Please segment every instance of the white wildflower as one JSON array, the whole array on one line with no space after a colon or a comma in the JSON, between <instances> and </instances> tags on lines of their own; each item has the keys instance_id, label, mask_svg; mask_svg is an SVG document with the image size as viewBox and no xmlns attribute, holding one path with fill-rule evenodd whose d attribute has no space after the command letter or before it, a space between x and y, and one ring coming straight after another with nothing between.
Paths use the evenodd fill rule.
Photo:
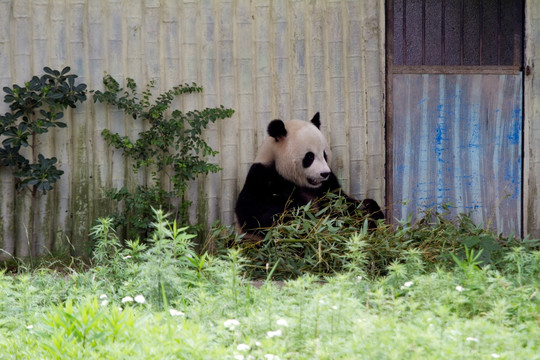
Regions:
<instances>
[{"instance_id":1,"label":"white wildflower","mask_svg":"<svg viewBox=\"0 0 540 360\"><path fill-rule=\"evenodd\" d=\"M28 325L27 324L26 329L30 330L33 329L33 325Z\"/></svg>"},{"instance_id":2,"label":"white wildflower","mask_svg":"<svg viewBox=\"0 0 540 360\"><path fill-rule=\"evenodd\" d=\"M125 296L121 301L123 302L121 303L132 302L135 300L130 296Z\"/></svg>"},{"instance_id":3,"label":"white wildflower","mask_svg":"<svg viewBox=\"0 0 540 360\"><path fill-rule=\"evenodd\" d=\"M181 311L174 309L169 309L169 312L171 316L184 316L185 314Z\"/></svg>"},{"instance_id":4,"label":"white wildflower","mask_svg":"<svg viewBox=\"0 0 540 360\"><path fill-rule=\"evenodd\" d=\"M287 327L289 326L287 320L285 319L278 319L276 322L277 325Z\"/></svg>"},{"instance_id":5,"label":"white wildflower","mask_svg":"<svg viewBox=\"0 0 540 360\"><path fill-rule=\"evenodd\" d=\"M496 354L497 353L492 353L491 356L493 358L500 358L500 355Z\"/></svg>"},{"instance_id":6,"label":"white wildflower","mask_svg":"<svg viewBox=\"0 0 540 360\"><path fill-rule=\"evenodd\" d=\"M261 347L262 345L260 341L256 341L255 344L256 346Z\"/></svg>"},{"instance_id":7,"label":"white wildflower","mask_svg":"<svg viewBox=\"0 0 540 360\"><path fill-rule=\"evenodd\" d=\"M232 331L233 330L238 326L240 325L239 321L235 319L229 319L224 322L224 326L228 329Z\"/></svg>"},{"instance_id":8,"label":"white wildflower","mask_svg":"<svg viewBox=\"0 0 540 360\"><path fill-rule=\"evenodd\" d=\"M128 259L133 258L129 255L125 256L123 256L123 259Z\"/></svg>"},{"instance_id":9,"label":"white wildflower","mask_svg":"<svg viewBox=\"0 0 540 360\"><path fill-rule=\"evenodd\" d=\"M234 359L237 360L244 360L244 356L240 354L236 354L238 355L234 355Z\"/></svg>"},{"instance_id":10,"label":"white wildflower","mask_svg":"<svg viewBox=\"0 0 540 360\"><path fill-rule=\"evenodd\" d=\"M479 339L472 337L468 337L467 336L466 341L473 342L479 342Z\"/></svg>"},{"instance_id":11,"label":"white wildflower","mask_svg":"<svg viewBox=\"0 0 540 360\"><path fill-rule=\"evenodd\" d=\"M459 292L462 292L464 289L462 286L458 285L458 287L457 285L455 289Z\"/></svg>"},{"instance_id":12,"label":"white wildflower","mask_svg":"<svg viewBox=\"0 0 540 360\"><path fill-rule=\"evenodd\" d=\"M265 354L264 357L267 360L280 360L279 356L271 354Z\"/></svg>"},{"instance_id":13,"label":"white wildflower","mask_svg":"<svg viewBox=\"0 0 540 360\"><path fill-rule=\"evenodd\" d=\"M108 300L103 300L102 299L101 306L105 307L104 306L108 305Z\"/></svg>"},{"instance_id":14,"label":"white wildflower","mask_svg":"<svg viewBox=\"0 0 540 360\"><path fill-rule=\"evenodd\" d=\"M136 303L142 304L146 302L146 301L143 295L139 294L140 295L136 295L134 299Z\"/></svg>"},{"instance_id":15,"label":"white wildflower","mask_svg":"<svg viewBox=\"0 0 540 360\"><path fill-rule=\"evenodd\" d=\"M408 288L412 286L414 283L412 281L409 281L405 282L401 288L402 289Z\"/></svg>"},{"instance_id":16,"label":"white wildflower","mask_svg":"<svg viewBox=\"0 0 540 360\"><path fill-rule=\"evenodd\" d=\"M102 299L106 299L107 297L107 295L106 294L102 294L102 296L101 294L99 298Z\"/></svg>"},{"instance_id":17,"label":"white wildflower","mask_svg":"<svg viewBox=\"0 0 540 360\"><path fill-rule=\"evenodd\" d=\"M279 337L282 336L282 332L281 329L279 329L275 331L268 331L267 334L267 338Z\"/></svg>"},{"instance_id":18,"label":"white wildflower","mask_svg":"<svg viewBox=\"0 0 540 360\"><path fill-rule=\"evenodd\" d=\"M238 351L248 351L250 350L250 346L246 344L241 343L241 344L238 345L237 348Z\"/></svg>"},{"instance_id":19,"label":"white wildflower","mask_svg":"<svg viewBox=\"0 0 540 360\"><path fill-rule=\"evenodd\" d=\"M338 306L334 305L331 307L333 310L337 310L338 308Z\"/></svg>"},{"instance_id":20,"label":"white wildflower","mask_svg":"<svg viewBox=\"0 0 540 360\"><path fill-rule=\"evenodd\" d=\"M356 278L359 283L362 279L362 276L357 276Z\"/></svg>"}]
</instances>

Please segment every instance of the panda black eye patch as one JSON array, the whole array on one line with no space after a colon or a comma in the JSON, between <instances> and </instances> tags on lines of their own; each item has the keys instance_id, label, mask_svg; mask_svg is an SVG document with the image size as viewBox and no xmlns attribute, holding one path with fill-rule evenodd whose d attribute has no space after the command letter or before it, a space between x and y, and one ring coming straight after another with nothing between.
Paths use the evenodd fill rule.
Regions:
<instances>
[{"instance_id":1,"label":"panda black eye patch","mask_svg":"<svg viewBox=\"0 0 540 360\"><path fill-rule=\"evenodd\" d=\"M307 152L304 157L302 163L304 168L307 168L311 166L315 158L314 153L311 152Z\"/></svg>"}]
</instances>

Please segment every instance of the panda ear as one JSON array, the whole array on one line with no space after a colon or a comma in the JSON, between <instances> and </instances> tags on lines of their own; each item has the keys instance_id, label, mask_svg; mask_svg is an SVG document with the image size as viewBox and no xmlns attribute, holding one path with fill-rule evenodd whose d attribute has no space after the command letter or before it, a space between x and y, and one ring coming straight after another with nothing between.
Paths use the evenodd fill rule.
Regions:
<instances>
[{"instance_id":1,"label":"panda ear","mask_svg":"<svg viewBox=\"0 0 540 360\"><path fill-rule=\"evenodd\" d=\"M278 119L271 121L269 125L267 130L269 135L274 138L275 138L276 141L279 141L279 138L284 137L287 135L287 130L286 130L284 122L281 120Z\"/></svg>"},{"instance_id":2,"label":"panda ear","mask_svg":"<svg viewBox=\"0 0 540 360\"><path fill-rule=\"evenodd\" d=\"M317 112L312 119L311 122L313 124L318 128L320 129L321 122L320 121L320 116L319 112Z\"/></svg>"}]
</instances>

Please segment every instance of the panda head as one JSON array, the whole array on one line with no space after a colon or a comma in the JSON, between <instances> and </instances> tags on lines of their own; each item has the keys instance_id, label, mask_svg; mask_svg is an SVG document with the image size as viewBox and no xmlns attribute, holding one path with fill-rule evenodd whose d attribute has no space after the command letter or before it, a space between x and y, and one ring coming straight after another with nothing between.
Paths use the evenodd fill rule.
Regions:
<instances>
[{"instance_id":1,"label":"panda head","mask_svg":"<svg viewBox=\"0 0 540 360\"><path fill-rule=\"evenodd\" d=\"M278 173L287 180L300 187L317 188L330 177L331 171L329 166L330 156L330 150L325 138L320 130L320 117L318 112L310 122L299 120L292 120L285 122L281 120L273 120L268 127L268 133L270 137L265 142L258 157L262 162L269 163L273 162Z\"/></svg>"}]
</instances>

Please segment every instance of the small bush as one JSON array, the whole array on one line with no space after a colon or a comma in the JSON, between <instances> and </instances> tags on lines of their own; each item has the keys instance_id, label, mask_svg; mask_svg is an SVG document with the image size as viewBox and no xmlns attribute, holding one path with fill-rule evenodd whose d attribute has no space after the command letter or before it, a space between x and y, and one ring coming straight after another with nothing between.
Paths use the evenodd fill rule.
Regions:
<instances>
[{"instance_id":1,"label":"small bush","mask_svg":"<svg viewBox=\"0 0 540 360\"><path fill-rule=\"evenodd\" d=\"M57 163L57 158L40 153L41 135L54 128L66 128L68 124L64 121L64 111L75 107L86 100L86 84L76 84L77 75L69 73L71 67L65 67L60 71L45 67L42 77L34 76L22 86L16 85L2 88L5 93L4 102L9 103L10 111L0 116L0 169L5 168L9 169L15 180L18 195L26 189L30 192L32 201L32 226L28 229L29 245L29 253L22 255L31 257L42 254L44 249L38 248L39 218L40 214L39 195L51 191L64 172L56 167Z\"/></svg>"},{"instance_id":2,"label":"small bush","mask_svg":"<svg viewBox=\"0 0 540 360\"><path fill-rule=\"evenodd\" d=\"M201 93L204 89L196 84L180 84L157 96L153 95L155 84L152 80L140 95L137 90L137 85L133 79L127 78L126 89L122 88L115 79L108 75L103 78L105 92L95 91L93 96L94 102L104 102L121 110L127 115L125 119L142 121L145 129L134 138L116 133L108 129L103 130L102 134L109 145L122 152L125 157L130 160L135 174L144 169L151 175L152 181L134 188L112 189L106 193L112 199L125 204L123 210L114 215L115 223L124 227L126 234L125 238L139 237L144 240L152 231L151 223L153 218L152 208L162 208L174 214L175 219L183 223L188 223L187 211L191 203L185 196L189 181L194 180L201 174L215 173L221 170L219 166L210 162L208 158L217 154L204 139L203 133L209 124L233 116L234 110L222 107L209 108L184 112L178 109L171 109L173 100L178 96Z\"/></svg>"},{"instance_id":3,"label":"small bush","mask_svg":"<svg viewBox=\"0 0 540 360\"><path fill-rule=\"evenodd\" d=\"M168 215L164 214L162 210L154 210L154 220L151 224L153 231L145 241L129 240L122 245L113 227L114 223L111 218L101 218L93 228L91 234L96 243L93 255L93 270L99 278L107 279L106 287L109 293L126 294L144 294L148 301L162 308L167 308L168 299L183 298L187 288L199 285L211 279L207 284L218 283L218 278L226 273L222 268L221 262L217 259L210 257L206 253L200 254L194 251L194 244L192 240L196 235L188 232L188 227L178 227L175 220L169 220Z\"/></svg>"}]
</instances>

